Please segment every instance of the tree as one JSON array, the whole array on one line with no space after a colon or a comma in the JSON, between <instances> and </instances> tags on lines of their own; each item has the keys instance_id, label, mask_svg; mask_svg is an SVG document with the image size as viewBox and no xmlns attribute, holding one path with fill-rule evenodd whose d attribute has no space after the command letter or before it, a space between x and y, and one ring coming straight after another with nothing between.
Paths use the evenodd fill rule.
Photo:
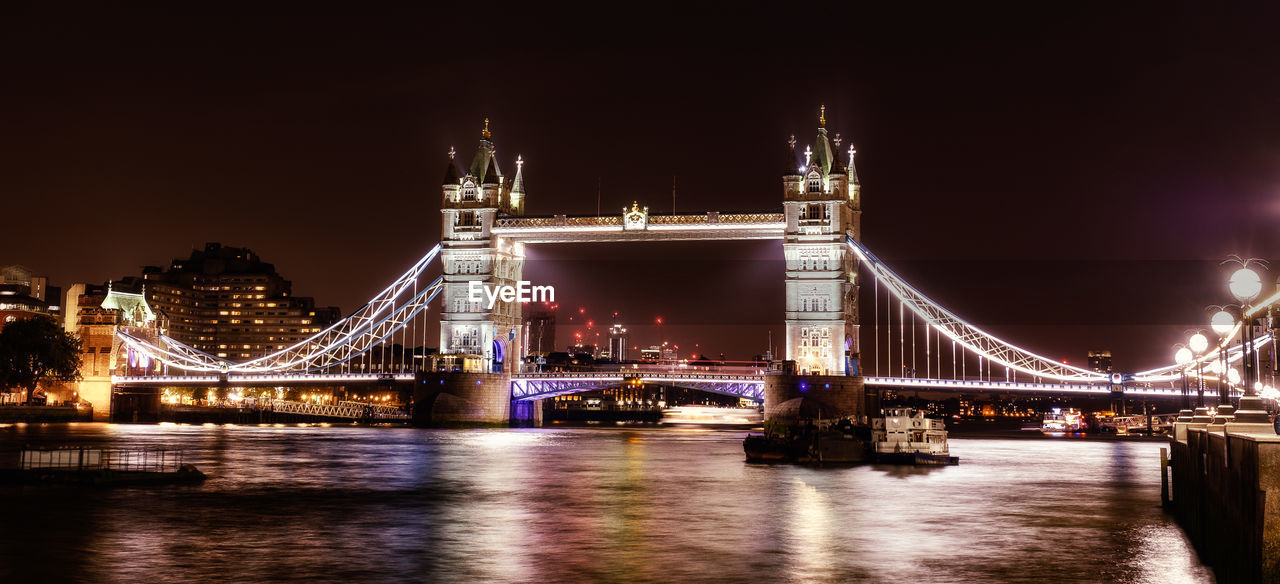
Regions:
<instances>
[{"instance_id":1,"label":"tree","mask_svg":"<svg viewBox=\"0 0 1280 584\"><path fill-rule=\"evenodd\" d=\"M51 320L44 318L29 318L8 323L0 332L0 387L26 389L28 405L32 402L38 385L43 382L73 382L79 380L81 343L79 338L66 332Z\"/></svg>"}]
</instances>

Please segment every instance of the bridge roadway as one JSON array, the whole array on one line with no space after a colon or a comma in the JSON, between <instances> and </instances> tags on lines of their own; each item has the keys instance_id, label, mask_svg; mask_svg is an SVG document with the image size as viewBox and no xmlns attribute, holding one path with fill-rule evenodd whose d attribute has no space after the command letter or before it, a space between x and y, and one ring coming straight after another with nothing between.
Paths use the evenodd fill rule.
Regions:
<instances>
[{"instance_id":1,"label":"bridge roadway","mask_svg":"<svg viewBox=\"0 0 1280 584\"><path fill-rule=\"evenodd\" d=\"M762 401L766 372L760 367L684 367L665 365L633 366L611 371L594 371L515 374L511 376L511 394L513 399L524 401L547 398L590 390L620 387L628 382L657 383ZM387 373L297 374L227 374L224 379L218 375L112 377L113 386L124 387L206 386L224 383L231 386L294 386L372 384L413 381L414 373ZM1062 384L970 379L959 380L926 378L864 377L865 383L869 386L910 390L949 392L1018 393L1053 394L1067 396L1113 396L1111 386L1103 384ZM1180 390L1170 387L1125 386L1124 395L1132 397L1175 398L1182 396Z\"/></svg>"}]
</instances>

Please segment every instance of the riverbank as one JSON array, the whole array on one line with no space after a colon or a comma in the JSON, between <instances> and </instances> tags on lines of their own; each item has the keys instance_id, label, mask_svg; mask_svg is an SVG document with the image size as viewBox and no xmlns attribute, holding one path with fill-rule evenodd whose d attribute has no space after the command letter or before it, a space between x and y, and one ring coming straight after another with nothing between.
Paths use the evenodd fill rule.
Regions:
<instances>
[{"instance_id":1,"label":"riverbank","mask_svg":"<svg viewBox=\"0 0 1280 584\"><path fill-rule=\"evenodd\" d=\"M27 423L88 422L93 421L93 407L59 406L19 405L1 405L0 410L0 423Z\"/></svg>"}]
</instances>

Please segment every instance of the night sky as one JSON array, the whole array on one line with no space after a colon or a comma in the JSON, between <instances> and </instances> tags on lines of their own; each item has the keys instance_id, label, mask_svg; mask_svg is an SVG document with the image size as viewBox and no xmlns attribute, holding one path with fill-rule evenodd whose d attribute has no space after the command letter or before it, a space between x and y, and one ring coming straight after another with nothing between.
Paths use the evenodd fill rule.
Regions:
<instances>
[{"instance_id":1,"label":"night sky","mask_svg":"<svg viewBox=\"0 0 1280 584\"><path fill-rule=\"evenodd\" d=\"M788 135L812 144L818 104L826 103L830 129L855 142L863 192L864 243L925 291L960 315L1033 350L1079 364L1089 349L1111 349L1122 371L1171 362L1172 345L1207 320L1206 306L1227 301L1225 256L1280 258L1280 45L1275 13L1230 12L1230 7L1127 3L987 10L964 4L889 3L847 11L795 5L780 12L728 4L715 9L598 4L558 14L536 2L509 9L480 4L353 12L214 3L202 12L184 3L131 8L102 4L88 10L0 7L0 190L4 203L0 264L22 263L61 286L138 274L141 265L164 265L207 241L252 248L294 282L294 292L349 311L377 292L439 239L439 186L451 145L469 162L488 116L504 174L524 155L529 214L594 214L598 201L607 215L636 200L656 213L670 212L672 176L676 176L678 212L780 210L782 153ZM767 330L782 334L782 277L779 242L538 247L525 273L531 281L556 284L562 306L582 307L599 320L616 310L633 325L665 317L673 341L740 359L765 350ZM647 345L658 333L642 326L636 342Z\"/></svg>"}]
</instances>

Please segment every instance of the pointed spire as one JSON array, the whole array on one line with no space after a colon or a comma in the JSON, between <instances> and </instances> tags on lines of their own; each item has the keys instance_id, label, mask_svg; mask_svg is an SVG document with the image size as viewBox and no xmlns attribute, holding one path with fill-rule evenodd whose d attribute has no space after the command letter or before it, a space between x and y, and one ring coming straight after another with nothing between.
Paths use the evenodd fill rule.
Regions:
<instances>
[{"instance_id":1,"label":"pointed spire","mask_svg":"<svg viewBox=\"0 0 1280 584\"><path fill-rule=\"evenodd\" d=\"M813 148L811 161L819 167L824 175L830 172L832 164L832 160L831 145L827 135L825 112L825 104L820 107L819 125Z\"/></svg>"},{"instance_id":2,"label":"pointed spire","mask_svg":"<svg viewBox=\"0 0 1280 584\"><path fill-rule=\"evenodd\" d=\"M832 141L836 147L832 149L832 157L829 175L846 175L846 169L845 165L841 160L839 146L841 139L838 133L837 133Z\"/></svg>"},{"instance_id":3,"label":"pointed spire","mask_svg":"<svg viewBox=\"0 0 1280 584\"><path fill-rule=\"evenodd\" d=\"M442 185L456 185L459 183L460 177L455 160L456 151L451 145L448 155L448 160L445 174Z\"/></svg>"},{"instance_id":4,"label":"pointed spire","mask_svg":"<svg viewBox=\"0 0 1280 584\"><path fill-rule=\"evenodd\" d=\"M794 134L792 134L787 141L787 150L783 176L797 176L803 173L803 170L798 168L797 155L795 148L796 142Z\"/></svg>"},{"instance_id":5,"label":"pointed spire","mask_svg":"<svg viewBox=\"0 0 1280 584\"><path fill-rule=\"evenodd\" d=\"M856 149L851 143L848 150L849 158L849 162L847 168L847 173L849 177L850 184L856 185L860 184L859 181L854 162L854 156L856 153Z\"/></svg>"},{"instance_id":6,"label":"pointed spire","mask_svg":"<svg viewBox=\"0 0 1280 584\"><path fill-rule=\"evenodd\" d=\"M498 172L495 163L495 157L490 156L483 180L482 184L486 185L493 184L501 184L501 177Z\"/></svg>"},{"instance_id":7,"label":"pointed spire","mask_svg":"<svg viewBox=\"0 0 1280 584\"><path fill-rule=\"evenodd\" d=\"M481 138L487 140L491 138L491 133L489 129L489 118L485 117L484 120L484 127L481 133Z\"/></svg>"},{"instance_id":8,"label":"pointed spire","mask_svg":"<svg viewBox=\"0 0 1280 584\"><path fill-rule=\"evenodd\" d=\"M512 183L511 192L523 194L524 193L524 189L522 173L522 167L524 163L522 156L518 156L516 161L517 171Z\"/></svg>"}]
</instances>

